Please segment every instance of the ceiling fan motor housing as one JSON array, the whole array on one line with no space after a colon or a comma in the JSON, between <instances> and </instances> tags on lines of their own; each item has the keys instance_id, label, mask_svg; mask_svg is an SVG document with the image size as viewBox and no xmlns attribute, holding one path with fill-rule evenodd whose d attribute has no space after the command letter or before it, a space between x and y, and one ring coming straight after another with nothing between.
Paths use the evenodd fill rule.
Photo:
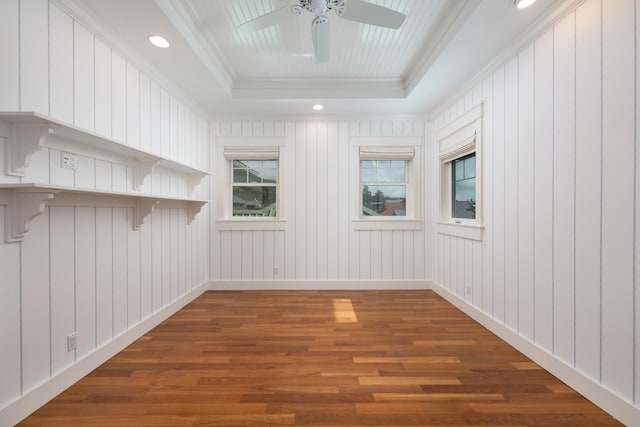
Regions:
<instances>
[{"instance_id":1,"label":"ceiling fan motor housing","mask_svg":"<svg viewBox=\"0 0 640 427\"><path fill-rule=\"evenodd\" d=\"M339 2L339 0L300 0L300 6L305 9L313 13L317 16L320 16L326 14L326 12L334 8Z\"/></svg>"}]
</instances>

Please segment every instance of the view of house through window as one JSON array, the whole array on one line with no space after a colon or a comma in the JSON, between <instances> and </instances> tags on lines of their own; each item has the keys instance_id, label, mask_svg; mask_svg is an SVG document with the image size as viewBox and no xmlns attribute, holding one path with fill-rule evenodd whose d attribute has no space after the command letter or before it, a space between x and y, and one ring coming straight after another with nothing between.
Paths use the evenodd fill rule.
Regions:
<instances>
[{"instance_id":1,"label":"view of house through window","mask_svg":"<svg viewBox=\"0 0 640 427\"><path fill-rule=\"evenodd\" d=\"M406 178L406 160L361 160L362 216L406 216L407 181Z\"/></svg>"},{"instance_id":2,"label":"view of house through window","mask_svg":"<svg viewBox=\"0 0 640 427\"><path fill-rule=\"evenodd\" d=\"M232 216L246 216L275 217L277 213L276 211L277 193L277 160L233 160L233 181L232 185L233 205Z\"/></svg>"},{"instance_id":3,"label":"view of house through window","mask_svg":"<svg viewBox=\"0 0 640 427\"><path fill-rule=\"evenodd\" d=\"M464 219L476 219L476 155L473 153L452 161L452 217Z\"/></svg>"}]
</instances>

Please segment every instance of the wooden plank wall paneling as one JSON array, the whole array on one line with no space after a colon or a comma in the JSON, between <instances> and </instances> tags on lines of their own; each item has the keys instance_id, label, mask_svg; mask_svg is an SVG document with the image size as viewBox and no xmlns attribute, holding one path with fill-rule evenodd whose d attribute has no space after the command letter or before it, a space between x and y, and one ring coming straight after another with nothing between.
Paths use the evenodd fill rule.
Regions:
<instances>
[{"instance_id":1,"label":"wooden plank wall paneling","mask_svg":"<svg viewBox=\"0 0 640 427\"><path fill-rule=\"evenodd\" d=\"M180 241L190 242L187 255L206 251L206 241L203 237L207 222L199 216L191 225L186 225L186 212L182 209L159 209L152 214L148 224L138 231L132 230L133 208L85 207L52 206L33 221L28 237L20 244L0 243L1 264L3 276L0 304L2 315L2 336L18 343L7 347L3 354L0 370L5 377L0 392L5 403L32 389L143 320L150 315L188 292L207 279L205 257L179 256L177 251L186 247ZM78 331L78 346L76 351L67 352L66 336Z\"/></svg>"},{"instance_id":2,"label":"wooden plank wall paneling","mask_svg":"<svg viewBox=\"0 0 640 427\"><path fill-rule=\"evenodd\" d=\"M575 255L573 246L575 237L574 227L566 227L565 224L571 224L576 213L574 199L565 197L566 194L572 194L576 184L575 169L575 107L571 100L575 100L574 72L576 65L574 50L575 42L575 17L561 21L554 29L554 55L553 59L554 67L553 79L554 83L553 104L554 117L562 117L562 120L554 120L553 127L554 142L553 197L553 254L563 254L563 262L555 262L554 256L553 283L573 284L575 279L574 267ZM557 358L571 365L575 359L574 343L575 339L575 330L570 326L573 322L573 314L575 310L573 286L558 286L553 288L554 293L553 298L558 308L554 308L553 325L554 337L553 348Z\"/></svg>"},{"instance_id":3,"label":"wooden plank wall paneling","mask_svg":"<svg viewBox=\"0 0 640 427\"><path fill-rule=\"evenodd\" d=\"M637 278L638 265L640 265L640 251L637 250L637 242L640 242L640 227L637 226L640 224L640 199L637 194L637 189L640 188L640 175L636 168L634 186L635 184L634 226L635 233L634 238L634 264L636 267L634 270L634 282L635 286L634 291L635 298L634 303L635 322L633 327L636 332L640 331L640 315L638 315L638 309L640 306L640 292L638 291ZM640 149L637 148L640 145L637 120L638 110L638 105L640 105L640 92L637 87L640 87L640 73L636 72L635 89L635 124L634 128L635 150L634 156L636 165L640 164ZM634 365L636 370L635 375L634 394L636 403L640 402L640 351L638 351L638 338L636 335L635 340L635 354ZM636 31L640 26L640 16L638 4L636 0L635 15L636 21L635 25ZM637 69L640 53L640 43L636 42L635 51L635 56L636 60L634 64Z\"/></svg>"},{"instance_id":4,"label":"wooden plank wall paneling","mask_svg":"<svg viewBox=\"0 0 640 427\"><path fill-rule=\"evenodd\" d=\"M484 186L484 241L478 242L440 234L435 235L434 280L578 371L631 403L640 404L640 354L639 299L637 273L640 262L636 248L640 240L638 229L638 72L638 1L631 0L617 1L587 0L444 111L433 121L436 131L483 100ZM470 285L473 295L464 295ZM475 254L469 258L466 246Z\"/></svg>"},{"instance_id":5,"label":"wooden plank wall paneling","mask_svg":"<svg viewBox=\"0 0 640 427\"><path fill-rule=\"evenodd\" d=\"M0 366L7 367L1 372L4 376L3 385L0 389L0 402L6 402L11 401L19 394L22 382L21 365L21 330L18 325L21 313L21 305L20 273L19 269L12 269L3 269L3 286L0 286L0 334L3 338L5 350L0 353ZM20 245L0 245L0 260L11 265L19 265L20 259ZM0 206L0 220L4 221L7 217L7 211L6 206ZM5 240L5 228L0 226L0 242Z\"/></svg>"},{"instance_id":6,"label":"wooden plank wall paneling","mask_svg":"<svg viewBox=\"0 0 640 427\"><path fill-rule=\"evenodd\" d=\"M208 215L206 206L189 226L186 208L155 209L140 230L134 231L133 204L129 201L79 196L76 204L52 202L43 214L35 219L25 241L5 244L4 227L0 227L0 335L3 339L3 350L0 355L0 409L80 360L208 279ZM9 0L0 3L0 54L4 60L0 72L0 111L34 111L137 148L159 153L198 168L208 169L209 143L209 124L206 119L100 40L54 4L44 0ZM0 183L35 182L113 191L132 191L134 167L128 159L87 150L77 154L77 171L60 169L60 148L46 148L36 153L23 179L4 174L4 134L0 133ZM143 193L187 197L187 175L159 168L142 188ZM78 332L77 350L67 352L67 335ZM205 199L208 195L208 182L203 182L192 196ZM7 206L0 206L0 223L4 224Z\"/></svg>"},{"instance_id":7,"label":"wooden plank wall paneling","mask_svg":"<svg viewBox=\"0 0 640 427\"><path fill-rule=\"evenodd\" d=\"M425 137L426 121L417 118L411 120L399 119L360 121L215 121L211 124L213 143L216 137L251 137L274 136L285 137L287 154L283 164L287 226L286 231L218 231L213 220L211 235L211 268L212 280L252 280L256 281L277 280L428 280L431 276L431 260L425 256L431 253L429 227L425 226L416 231L387 230L354 231L351 222L351 209L353 200L352 181L359 179L354 169L350 141L352 137L369 136L396 136L399 145L403 144L403 137ZM426 181L421 183L424 194L422 211L430 214L431 194L430 184Z\"/></svg>"},{"instance_id":8,"label":"wooden plank wall paneling","mask_svg":"<svg viewBox=\"0 0 640 427\"><path fill-rule=\"evenodd\" d=\"M3 42L0 46L0 55L3 59L3 65L0 69L0 109L5 110L15 110L19 109L20 99L20 66L19 53L20 49L19 38L19 1L3 2L3 12L0 16L0 32Z\"/></svg>"}]
</instances>

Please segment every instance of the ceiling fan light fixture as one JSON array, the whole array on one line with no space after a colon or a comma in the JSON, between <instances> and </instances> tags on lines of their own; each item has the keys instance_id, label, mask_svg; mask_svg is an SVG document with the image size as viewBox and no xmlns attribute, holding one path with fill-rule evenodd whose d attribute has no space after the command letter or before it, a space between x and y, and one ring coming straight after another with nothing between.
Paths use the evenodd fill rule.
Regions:
<instances>
[{"instance_id":1,"label":"ceiling fan light fixture","mask_svg":"<svg viewBox=\"0 0 640 427\"><path fill-rule=\"evenodd\" d=\"M167 48L171 45L170 44L164 37L157 35L150 35L148 38L149 42L155 46L161 48Z\"/></svg>"},{"instance_id":2,"label":"ceiling fan light fixture","mask_svg":"<svg viewBox=\"0 0 640 427\"><path fill-rule=\"evenodd\" d=\"M312 109L316 111L320 111L324 109L324 106L321 104L316 104L312 106Z\"/></svg>"},{"instance_id":3,"label":"ceiling fan light fixture","mask_svg":"<svg viewBox=\"0 0 640 427\"><path fill-rule=\"evenodd\" d=\"M523 9L528 7L532 5L536 0L513 0L515 6L519 9Z\"/></svg>"}]
</instances>

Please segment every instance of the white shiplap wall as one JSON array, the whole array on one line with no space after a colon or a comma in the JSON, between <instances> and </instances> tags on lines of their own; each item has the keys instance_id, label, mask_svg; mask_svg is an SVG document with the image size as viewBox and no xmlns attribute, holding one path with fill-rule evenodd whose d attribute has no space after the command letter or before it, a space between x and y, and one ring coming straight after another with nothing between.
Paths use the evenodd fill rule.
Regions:
<instances>
[{"instance_id":1,"label":"white shiplap wall","mask_svg":"<svg viewBox=\"0 0 640 427\"><path fill-rule=\"evenodd\" d=\"M433 123L436 131L478 103L484 102L483 136L484 150L484 239L481 243L437 233L435 239L434 280L490 317L626 401L640 408L640 329L638 279L639 208L638 203L638 76L638 2L633 0L587 0L441 114Z\"/></svg>"},{"instance_id":2,"label":"white shiplap wall","mask_svg":"<svg viewBox=\"0 0 640 427\"><path fill-rule=\"evenodd\" d=\"M5 243L4 225L0 229L0 328L3 349L0 354L0 425L28 414L20 412L57 387L46 384L83 361L99 359L93 356L120 337L206 282L209 276L208 214L206 206L189 225L187 206L178 202L154 210L139 230L134 230L134 199L110 196L59 194L49 203L44 213L34 219L27 237L20 243ZM35 111L105 137L200 169L208 169L209 145L209 122L196 111L179 100L48 0L9 0L0 2L0 111ZM32 182L119 192L133 192L134 165L130 159L52 137L51 145L37 152L23 178L5 175L4 147L8 126L0 123L0 183ZM203 182L192 195L188 194L188 176L159 166L142 188L142 192L161 196L207 198L208 182ZM60 152L64 149L78 154L77 171L60 169ZM21 397L44 385L45 393L20 406ZM67 353L67 335L78 331L77 349ZM0 204L0 225L7 218L7 206ZM8 190L0 190L2 200Z\"/></svg>"},{"instance_id":3,"label":"white shiplap wall","mask_svg":"<svg viewBox=\"0 0 640 427\"><path fill-rule=\"evenodd\" d=\"M52 206L33 221L28 235L22 243L4 243L4 234L0 247L3 278L0 306L2 313L2 337L7 342L0 358L0 368L3 378L0 396L5 404L28 392L101 347L206 280L205 253L207 243L203 235L206 225L202 215L188 227L185 209L160 209L153 212L141 230L134 232L132 223L133 207ZM66 336L74 331L78 331L78 348L67 353ZM6 216L5 206L1 206L2 218Z\"/></svg>"},{"instance_id":4,"label":"white shiplap wall","mask_svg":"<svg viewBox=\"0 0 640 427\"><path fill-rule=\"evenodd\" d=\"M212 222L211 247L211 262L212 280L217 282L240 281L271 281L262 286L273 286L273 281L307 281L309 286L323 286L312 284L318 281L399 281L424 281L431 277L431 246L430 227L412 231L392 230L355 231L351 226L352 198L359 196L352 193L353 166L351 137L397 137L398 144L403 145L402 137L424 137L427 124L423 119L348 121L285 120L281 121L212 121L212 138L229 137L281 137L285 139L287 152L282 185L286 185L286 207L287 226L285 231L232 231L218 230L214 218ZM421 187L429 194L431 186L424 182ZM216 203L221 203L220 198L214 197Z\"/></svg>"}]
</instances>

